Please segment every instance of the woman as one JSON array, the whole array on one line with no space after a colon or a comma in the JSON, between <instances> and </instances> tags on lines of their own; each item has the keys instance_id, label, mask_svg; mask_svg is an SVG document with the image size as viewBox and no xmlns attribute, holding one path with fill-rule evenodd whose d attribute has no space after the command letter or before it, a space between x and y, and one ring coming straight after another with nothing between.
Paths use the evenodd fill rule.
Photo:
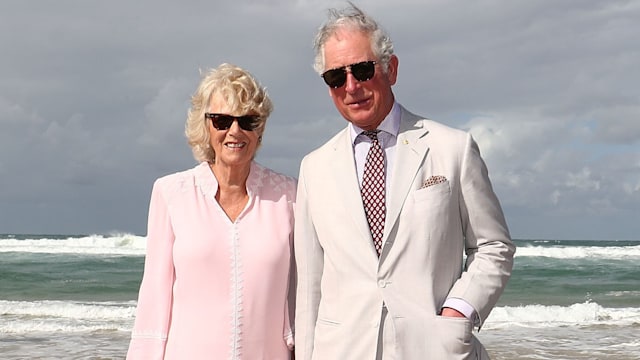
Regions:
<instances>
[{"instance_id":1,"label":"woman","mask_svg":"<svg viewBox=\"0 0 640 360\"><path fill-rule=\"evenodd\" d=\"M150 205L144 274L140 289L136 317L127 359L289 359L293 347L292 316L293 299L288 301L290 282L290 264L292 260L293 209L295 201L295 180L261 166L253 160L262 139L266 121L272 110L272 104L266 92L248 72L233 65L223 64L206 74L192 98L186 126L186 135L195 157L201 163L194 168L160 178L154 184Z\"/></svg>"}]
</instances>

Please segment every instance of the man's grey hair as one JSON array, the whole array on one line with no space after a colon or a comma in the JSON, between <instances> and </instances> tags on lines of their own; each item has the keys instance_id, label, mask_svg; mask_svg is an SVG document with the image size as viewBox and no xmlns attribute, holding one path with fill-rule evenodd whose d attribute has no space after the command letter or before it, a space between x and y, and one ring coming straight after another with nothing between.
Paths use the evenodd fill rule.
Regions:
<instances>
[{"instance_id":1,"label":"man's grey hair","mask_svg":"<svg viewBox=\"0 0 640 360\"><path fill-rule=\"evenodd\" d=\"M315 53L314 70L319 74L330 69L325 69L324 48L326 41L336 34L339 30L346 29L352 31L359 31L369 35L371 43L372 50L382 68L383 72L387 72L390 59L393 54L393 44L387 32L379 25L377 21L365 13L351 2L348 2L349 6L343 9L338 9L332 8L328 10L328 19L319 29L314 39L314 49Z\"/></svg>"}]
</instances>

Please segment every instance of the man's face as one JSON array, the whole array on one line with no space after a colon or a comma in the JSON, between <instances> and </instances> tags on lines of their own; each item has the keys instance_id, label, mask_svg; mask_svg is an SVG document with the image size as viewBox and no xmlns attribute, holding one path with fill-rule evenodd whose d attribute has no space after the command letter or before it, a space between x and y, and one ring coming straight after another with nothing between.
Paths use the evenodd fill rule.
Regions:
<instances>
[{"instance_id":1,"label":"man's face","mask_svg":"<svg viewBox=\"0 0 640 360\"><path fill-rule=\"evenodd\" d=\"M396 82L398 62L396 57L392 55L387 73L383 72L380 63L375 64L375 75L367 81L359 81L348 71L346 81L343 86L336 88L329 88L329 92L337 109L345 119L365 130L374 130L381 123L392 108L394 97L391 87ZM365 61L380 61L374 56L368 35L358 31L342 30L327 40L324 47L325 71Z\"/></svg>"}]
</instances>

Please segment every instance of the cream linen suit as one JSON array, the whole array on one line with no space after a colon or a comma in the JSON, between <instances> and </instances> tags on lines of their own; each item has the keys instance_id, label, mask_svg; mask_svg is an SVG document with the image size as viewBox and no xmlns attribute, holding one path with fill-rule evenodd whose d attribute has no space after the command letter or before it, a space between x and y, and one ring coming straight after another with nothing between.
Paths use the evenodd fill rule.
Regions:
<instances>
[{"instance_id":1,"label":"cream linen suit","mask_svg":"<svg viewBox=\"0 0 640 360\"><path fill-rule=\"evenodd\" d=\"M446 298L463 299L477 311L480 327L496 303L510 276L515 251L499 202L492 189L485 166L475 142L469 134L414 115L402 108L394 165L387 201L387 213L384 231L384 245L380 258L376 255L362 203L348 128L305 157L301 165L298 187L294 243L298 275L295 329L296 360L375 360L383 303L388 309L387 322L392 324L395 347L391 350L398 359L488 359L486 351L472 333L473 324L467 318L446 318L438 315Z\"/></svg>"}]
</instances>

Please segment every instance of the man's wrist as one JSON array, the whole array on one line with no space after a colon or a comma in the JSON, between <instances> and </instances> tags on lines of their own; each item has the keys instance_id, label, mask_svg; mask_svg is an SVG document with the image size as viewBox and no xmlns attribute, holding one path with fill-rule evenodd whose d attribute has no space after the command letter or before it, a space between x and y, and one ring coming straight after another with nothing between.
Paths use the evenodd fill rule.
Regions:
<instances>
[{"instance_id":1,"label":"man's wrist","mask_svg":"<svg viewBox=\"0 0 640 360\"><path fill-rule=\"evenodd\" d=\"M465 317L470 320L475 324L477 318L475 309L467 302L465 300L457 298L448 298L443 305L441 312L443 312L447 308L456 311L460 313ZM448 315L442 314L444 316Z\"/></svg>"}]
</instances>

